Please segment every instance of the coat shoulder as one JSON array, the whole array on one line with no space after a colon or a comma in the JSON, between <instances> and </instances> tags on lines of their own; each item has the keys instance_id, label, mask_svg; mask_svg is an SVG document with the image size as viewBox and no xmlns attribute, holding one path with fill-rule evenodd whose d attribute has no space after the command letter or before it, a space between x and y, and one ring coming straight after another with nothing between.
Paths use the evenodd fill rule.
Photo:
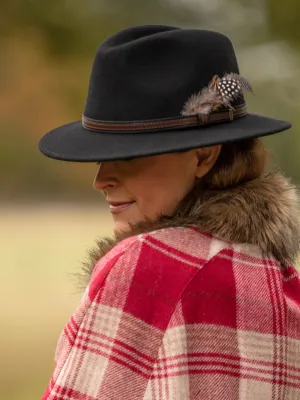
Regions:
<instances>
[{"instance_id":1,"label":"coat shoulder","mask_svg":"<svg viewBox=\"0 0 300 400\"><path fill-rule=\"evenodd\" d=\"M207 232L191 227L171 227L169 228L162 229L140 235L136 238L143 246L165 254L171 257L182 257L182 262L186 259L195 259L198 265L206 263L219 252L225 248L230 248L231 244Z\"/></svg>"},{"instance_id":2,"label":"coat shoulder","mask_svg":"<svg viewBox=\"0 0 300 400\"><path fill-rule=\"evenodd\" d=\"M106 243L107 247L94 266L90 282L90 286L95 288L93 290L94 294L99 282L102 281L111 269L119 269L118 265L124 270L131 270L133 267L136 271L147 269L155 269L159 268L168 269L168 265L172 266L173 273L175 264L178 264L178 271L181 270L180 265L184 268L200 268L219 252L226 248L230 248L229 244L195 228L177 227L170 227L140 234L126 238L117 243L109 247L109 243ZM98 243L104 250L105 244Z\"/></svg>"},{"instance_id":3,"label":"coat shoulder","mask_svg":"<svg viewBox=\"0 0 300 400\"><path fill-rule=\"evenodd\" d=\"M97 261L94 265L92 277L97 275L97 271L102 270L104 265L109 265L121 257L125 260L132 260L136 263L152 260L158 257L162 259L175 259L186 264L201 267L210 260L220 253L226 253L227 258L232 257L237 253L242 257L253 257L259 259L263 259L263 255L258 246L247 244L239 244L233 243L195 227L169 227L142 233L127 237L116 243L102 240L98 245L98 252Z\"/></svg>"},{"instance_id":4,"label":"coat shoulder","mask_svg":"<svg viewBox=\"0 0 300 400\"><path fill-rule=\"evenodd\" d=\"M109 272L116 264L122 265L121 269L132 269L157 268L158 263L163 268L167 269L170 263L174 272L174 264L183 265L183 268L189 267L198 269L203 267L210 259L223 250L232 248L230 244L210 234L195 228L179 227L170 227L128 237L110 247L107 246L104 253L100 256L94 266L90 281L90 286L95 286L95 282L102 281L105 274ZM104 244L100 242L98 246L105 248Z\"/></svg>"},{"instance_id":5,"label":"coat shoulder","mask_svg":"<svg viewBox=\"0 0 300 400\"><path fill-rule=\"evenodd\" d=\"M130 254L144 256L158 254L174 259L175 258L183 262L191 263L195 262L199 266L204 264L222 250L231 248L232 244L221 239L211 234L192 227L170 227L140 234L121 241L113 250L113 252L118 252L120 255L125 253ZM143 256L140 260L143 261Z\"/></svg>"}]
</instances>

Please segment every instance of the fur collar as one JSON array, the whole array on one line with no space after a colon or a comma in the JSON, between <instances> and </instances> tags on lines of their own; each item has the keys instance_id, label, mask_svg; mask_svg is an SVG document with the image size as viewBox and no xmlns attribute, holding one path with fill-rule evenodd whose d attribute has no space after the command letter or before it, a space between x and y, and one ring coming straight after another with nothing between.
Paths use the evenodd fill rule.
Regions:
<instances>
[{"instance_id":1,"label":"fur collar","mask_svg":"<svg viewBox=\"0 0 300 400\"><path fill-rule=\"evenodd\" d=\"M277 172L266 175L254 180L243 183L237 186L219 190L208 191L196 186L186 198L180 204L175 214L171 217L162 216L156 221L147 221L133 226L129 233L116 234L114 238L105 238L98 241L96 248L90 253L89 260L83 265L83 276L86 284L88 281L95 264L102 257L119 242L127 237L164 228L196 226L202 230L212 233L228 241L258 245L264 254L272 254L280 263L284 267L290 263L294 263L300 249L300 239L299 200L296 190L283 175Z\"/></svg>"}]
</instances>

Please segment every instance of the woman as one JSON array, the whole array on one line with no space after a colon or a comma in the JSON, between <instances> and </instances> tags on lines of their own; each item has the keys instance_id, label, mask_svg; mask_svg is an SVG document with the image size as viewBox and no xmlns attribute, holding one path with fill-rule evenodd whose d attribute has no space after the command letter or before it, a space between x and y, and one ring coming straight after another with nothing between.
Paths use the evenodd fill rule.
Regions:
<instances>
[{"instance_id":1,"label":"woman","mask_svg":"<svg viewBox=\"0 0 300 400\"><path fill-rule=\"evenodd\" d=\"M265 174L266 152L258 137L286 130L290 127L290 123L248 113L243 93L251 91L251 85L240 75L232 44L227 37L215 32L158 26L128 28L106 40L98 49L92 71L86 106L82 120L56 129L41 138L40 150L54 159L100 163L93 186L104 194L114 220L116 238L101 240L85 270L88 274L88 285L81 303L62 333L56 350L56 367L43 400L150 399L300 399L300 278L293 266L299 250L300 232L298 200L294 187L279 173Z\"/></svg>"}]
</instances>

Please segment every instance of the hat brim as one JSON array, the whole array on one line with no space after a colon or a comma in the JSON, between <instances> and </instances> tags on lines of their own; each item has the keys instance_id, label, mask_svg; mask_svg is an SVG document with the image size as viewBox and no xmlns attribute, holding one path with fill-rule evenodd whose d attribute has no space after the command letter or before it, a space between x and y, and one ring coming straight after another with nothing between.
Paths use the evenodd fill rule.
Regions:
<instances>
[{"instance_id":1,"label":"hat brim","mask_svg":"<svg viewBox=\"0 0 300 400\"><path fill-rule=\"evenodd\" d=\"M67 124L57 128L44 135L39 144L39 148L42 153L50 158L67 161L82 162L110 161L184 151L196 148L239 141L246 139L265 136L287 130L291 127L291 123L254 114L249 114L244 117L231 122L208 126L185 129L155 132L127 133L97 132L85 129L79 121Z\"/></svg>"}]
</instances>

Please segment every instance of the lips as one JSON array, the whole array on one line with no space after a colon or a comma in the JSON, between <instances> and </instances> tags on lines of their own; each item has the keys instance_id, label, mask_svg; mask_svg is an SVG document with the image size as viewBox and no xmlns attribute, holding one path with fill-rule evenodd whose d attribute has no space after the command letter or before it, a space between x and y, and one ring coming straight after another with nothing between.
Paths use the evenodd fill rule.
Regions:
<instances>
[{"instance_id":1,"label":"lips","mask_svg":"<svg viewBox=\"0 0 300 400\"><path fill-rule=\"evenodd\" d=\"M115 214L123 211L129 208L134 202L108 202L109 204L111 213L113 213Z\"/></svg>"}]
</instances>

